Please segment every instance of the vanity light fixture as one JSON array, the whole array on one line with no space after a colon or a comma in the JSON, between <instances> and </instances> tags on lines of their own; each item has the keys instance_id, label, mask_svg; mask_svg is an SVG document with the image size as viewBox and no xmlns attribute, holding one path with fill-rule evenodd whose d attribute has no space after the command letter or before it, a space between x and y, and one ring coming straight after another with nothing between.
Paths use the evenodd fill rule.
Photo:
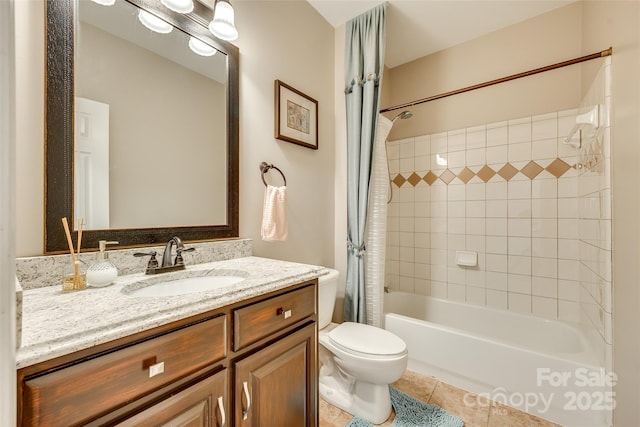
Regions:
<instances>
[{"instance_id":1,"label":"vanity light fixture","mask_svg":"<svg viewBox=\"0 0 640 427\"><path fill-rule=\"evenodd\" d=\"M159 33L163 34L167 34L171 32L173 28L173 26L154 15L146 11L141 9L138 15L138 19L144 26L153 31Z\"/></svg>"},{"instance_id":2,"label":"vanity light fixture","mask_svg":"<svg viewBox=\"0 0 640 427\"><path fill-rule=\"evenodd\" d=\"M234 23L234 10L228 0L216 0L214 7L214 15L213 19L209 25L209 29L213 35L220 39L230 41L236 40L239 35Z\"/></svg>"},{"instance_id":3,"label":"vanity light fixture","mask_svg":"<svg viewBox=\"0 0 640 427\"><path fill-rule=\"evenodd\" d=\"M193 11L194 5L192 0L160 0L161 3L169 9L175 12L181 13L185 14Z\"/></svg>"},{"instance_id":4,"label":"vanity light fixture","mask_svg":"<svg viewBox=\"0 0 640 427\"><path fill-rule=\"evenodd\" d=\"M105 6L111 6L115 4L116 0L92 0L94 3Z\"/></svg>"},{"instance_id":5,"label":"vanity light fixture","mask_svg":"<svg viewBox=\"0 0 640 427\"><path fill-rule=\"evenodd\" d=\"M198 39L191 36L188 44L191 50L195 53L199 55L208 57L216 54L217 50L205 43Z\"/></svg>"}]
</instances>

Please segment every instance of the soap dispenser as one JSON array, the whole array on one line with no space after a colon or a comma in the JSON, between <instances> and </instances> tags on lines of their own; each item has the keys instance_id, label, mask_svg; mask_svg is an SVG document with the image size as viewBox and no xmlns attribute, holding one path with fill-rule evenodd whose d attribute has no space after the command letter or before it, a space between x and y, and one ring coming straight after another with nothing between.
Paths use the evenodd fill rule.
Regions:
<instances>
[{"instance_id":1,"label":"soap dispenser","mask_svg":"<svg viewBox=\"0 0 640 427\"><path fill-rule=\"evenodd\" d=\"M117 244L119 242L101 240L99 243L99 251L96 255L96 261L86 270L86 281L88 285L95 287L101 287L106 286L112 283L118 275L118 271L116 267L108 258L108 254L106 251L106 245Z\"/></svg>"}]
</instances>

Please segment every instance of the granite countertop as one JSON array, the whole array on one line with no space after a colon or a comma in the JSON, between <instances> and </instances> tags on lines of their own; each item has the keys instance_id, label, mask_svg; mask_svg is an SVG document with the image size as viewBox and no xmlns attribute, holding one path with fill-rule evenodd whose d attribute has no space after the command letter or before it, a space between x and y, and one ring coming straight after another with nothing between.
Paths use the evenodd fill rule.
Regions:
<instances>
[{"instance_id":1,"label":"granite countertop","mask_svg":"<svg viewBox=\"0 0 640 427\"><path fill-rule=\"evenodd\" d=\"M246 257L189 266L183 271L147 277L142 273L119 277L112 285L102 288L89 288L79 292L62 293L61 284L24 291L22 314L22 344L16 355L18 369L83 349L91 347L178 320L296 284L325 274L328 270L323 267L255 257ZM246 275L246 279L236 284L211 291L168 297L133 297L126 294L127 289L138 286L137 282L143 280L169 280L190 275L196 276L215 269L238 271Z\"/></svg>"}]
</instances>

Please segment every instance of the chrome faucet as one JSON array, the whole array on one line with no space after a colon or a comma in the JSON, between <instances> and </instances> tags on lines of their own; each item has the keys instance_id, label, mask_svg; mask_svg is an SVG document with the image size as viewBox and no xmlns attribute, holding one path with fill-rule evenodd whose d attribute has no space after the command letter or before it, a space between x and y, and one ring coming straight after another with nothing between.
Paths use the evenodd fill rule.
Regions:
<instances>
[{"instance_id":1,"label":"chrome faucet","mask_svg":"<svg viewBox=\"0 0 640 427\"><path fill-rule=\"evenodd\" d=\"M171 258L172 248L175 244L176 248L176 251L179 255L184 249L184 245L180 238L174 235L167 243L164 250L163 255L161 267L166 267L171 266Z\"/></svg>"},{"instance_id":2,"label":"chrome faucet","mask_svg":"<svg viewBox=\"0 0 640 427\"><path fill-rule=\"evenodd\" d=\"M179 237L174 236L166 243L164 251L161 266L156 259L156 251L146 253L140 252L133 255L137 257L146 256L151 256L146 269L146 274L153 274L172 271L181 270L185 268L184 260L182 256L182 252L190 252L195 250L195 248L185 248L182 241ZM176 256L172 264L171 258L172 256L172 250L175 245L176 249Z\"/></svg>"}]
</instances>

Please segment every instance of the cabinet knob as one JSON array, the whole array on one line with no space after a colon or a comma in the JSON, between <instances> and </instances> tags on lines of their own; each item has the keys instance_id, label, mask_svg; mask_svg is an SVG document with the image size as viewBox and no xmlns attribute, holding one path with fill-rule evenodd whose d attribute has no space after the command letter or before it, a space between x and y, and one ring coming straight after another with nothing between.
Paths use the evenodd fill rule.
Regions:
<instances>
[{"instance_id":1,"label":"cabinet knob","mask_svg":"<svg viewBox=\"0 0 640 427\"><path fill-rule=\"evenodd\" d=\"M164 373L164 362L160 362L149 366L149 378L153 378L153 377L158 375Z\"/></svg>"},{"instance_id":2,"label":"cabinet knob","mask_svg":"<svg viewBox=\"0 0 640 427\"><path fill-rule=\"evenodd\" d=\"M287 319L291 317L292 315L292 311L291 309L287 310L283 310L283 308L278 308L276 312L277 316L284 315L284 319Z\"/></svg>"}]
</instances>

